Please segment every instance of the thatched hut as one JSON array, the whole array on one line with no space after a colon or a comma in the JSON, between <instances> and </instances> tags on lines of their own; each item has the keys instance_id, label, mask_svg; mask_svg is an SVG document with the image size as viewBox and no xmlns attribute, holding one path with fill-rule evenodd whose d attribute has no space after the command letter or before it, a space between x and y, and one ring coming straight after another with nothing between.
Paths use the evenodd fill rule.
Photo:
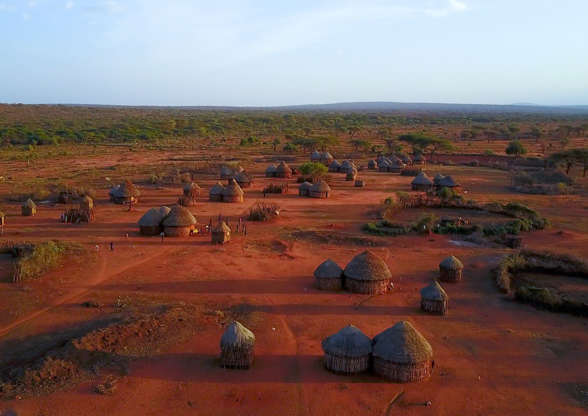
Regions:
<instances>
[{"instance_id":1,"label":"thatched hut","mask_svg":"<svg viewBox=\"0 0 588 416\"><path fill-rule=\"evenodd\" d=\"M454 188L459 186L453 179L450 175L442 177L439 181L439 185L437 185L441 188L445 187L450 188Z\"/></svg>"},{"instance_id":2,"label":"thatched hut","mask_svg":"<svg viewBox=\"0 0 588 416\"><path fill-rule=\"evenodd\" d=\"M350 375L360 373L369 369L372 349L371 340L356 327L352 325L348 325L336 333L326 338L322 342L322 346L324 353L324 364L327 369L332 372Z\"/></svg>"},{"instance_id":3,"label":"thatched hut","mask_svg":"<svg viewBox=\"0 0 588 416\"><path fill-rule=\"evenodd\" d=\"M239 202L237 203L243 202L244 198L244 192L236 181L235 179L230 179L228 185L223 189L222 198L222 202Z\"/></svg>"},{"instance_id":4,"label":"thatched hut","mask_svg":"<svg viewBox=\"0 0 588 416\"><path fill-rule=\"evenodd\" d=\"M299 185L299 186L298 190L299 196L303 196L307 197L310 196L310 189L312 188L313 184L307 181L306 181Z\"/></svg>"},{"instance_id":5,"label":"thatched hut","mask_svg":"<svg viewBox=\"0 0 588 416\"><path fill-rule=\"evenodd\" d=\"M347 173L351 171L352 169L356 169L357 171L357 168L353 162L349 160L344 160L342 163L339 171L342 173Z\"/></svg>"},{"instance_id":6,"label":"thatched hut","mask_svg":"<svg viewBox=\"0 0 588 416\"><path fill-rule=\"evenodd\" d=\"M231 230L225 222L222 221L212 228L211 234L211 238L212 244L223 244L229 242L231 237Z\"/></svg>"},{"instance_id":7,"label":"thatched hut","mask_svg":"<svg viewBox=\"0 0 588 416\"><path fill-rule=\"evenodd\" d=\"M340 171L341 167L341 164L336 160L334 160L329 164L328 171L332 173L336 173Z\"/></svg>"},{"instance_id":8,"label":"thatched hut","mask_svg":"<svg viewBox=\"0 0 588 416\"><path fill-rule=\"evenodd\" d=\"M439 264L440 276L440 280L446 282L456 282L462 280L463 264L456 256L451 256L446 258Z\"/></svg>"},{"instance_id":9,"label":"thatched hut","mask_svg":"<svg viewBox=\"0 0 588 416\"><path fill-rule=\"evenodd\" d=\"M269 178L274 177L276 176L276 172L277 168L274 164L270 164L266 169L265 172L265 176Z\"/></svg>"},{"instance_id":10,"label":"thatched hut","mask_svg":"<svg viewBox=\"0 0 588 416\"><path fill-rule=\"evenodd\" d=\"M292 170L288 165L288 164L283 161L279 163L279 164L276 168L276 172L275 176L279 178L291 178L292 176Z\"/></svg>"},{"instance_id":11,"label":"thatched hut","mask_svg":"<svg viewBox=\"0 0 588 416\"><path fill-rule=\"evenodd\" d=\"M368 163L368 169L374 170L378 169L378 162L375 160L369 160Z\"/></svg>"},{"instance_id":12,"label":"thatched hut","mask_svg":"<svg viewBox=\"0 0 588 416\"><path fill-rule=\"evenodd\" d=\"M320 162L322 154L319 151L315 150L311 153L310 158L311 162Z\"/></svg>"},{"instance_id":13,"label":"thatched hut","mask_svg":"<svg viewBox=\"0 0 588 416\"><path fill-rule=\"evenodd\" d=\"M419 172L416 176L411 183L412 189L412 190L417 191L428 191L433 187L433 183L429 177L423 172Z\"/></svg>"},{"instance_id":14,"label":"thatched hut","mask_svg":"<svg viewBox=\"0 0 588 416\"><path fill-rule=\"evenodd\" d=\"M253 181L251 176L244 171L243 172L239 172L235 177L235 179L238 184L241 188L249 188L251 185Z\"/></svg>"},{"instance_id":15,"label":"thatched hut","mask_svg":"<svg viewBox=\"0 0 588 416\"><path fill-rule=\"evenodd\" d=\"M391 162L386 158L385 157L382 161L378 162L378 171L381 172L388 172L388 169L391 164Z\"/></svg>"},{"instance_id":16,"label":"thatched hut","mask_svg":"<svg viewBox=\"0 0 588 416\"><path fill-rule=\"evenodd\" d=\"M37 205L30 198L25 201L21 207L21 210L22 216L32 216L36 215L37 209Z\"/></svg>"},{"instance_id":17,"label":"thatched hut","mask_svg":"<svg viewBox=\"0 0 588 416\"><path fill-rule=\"evenodd\" d=\"M209 193L209 197L210 201L214 201L218 202L223 200L224 186L219 182L218 182L210 188Z\"/></svg>"},{"instance_id":18,"label":"thatched hut","mask_svg":"<svg viewBox=\"0 0 588 416\"><path fill-rule=\"evenodd\" d=\"M325 199L329 197L331 190L330 186L328 185L326 181L322 180L319 180L319 181L313 184L309 191L309 196L315 198L320 198Z\"/></svg>"},{"instance_id":19,"label":"thatched hut","mask_svg":"<svg viewBox=\"0 0 588 416\"><path fill-rule=\"evenodd\" d=\"M421 309L425 312L442 315L446 315L448 308L448 295L437 281L433 281L430 285L421 290Z\"/></svg>"},{"instance_id":20,"label":"thatched hut","mask_svg":"<svg viewBox=\"0 0 588 416\"><path fill-rule=\"evenodd\" d=\"M400 173L406 166L402 161L398 159L399 160L393 160L388 166L388 167L387 171L393 173Z\"/></svg>"},{"instance_id":21,"label":"thatched hut","mask_svg":"<svg viewBox=\"0 0 588 416\"><path fill-rule=\"evenodd\" d=\"M138 222L140 233L144 235L159 235L162 230L162 223L163 221L171 211L167 206L161 206L161 207L149 209L140 219Z\"/></svg>"},{"instance_id":22,"label":"thatched hut","mask_svg":"<svg viewBox=\"0 0 588 416\"><path fill-rule=\"evenodd\" d=\"M139 199L140 192L133 183L129 181L126 181L112 188L109 192L110 199L113 203L120 204L133 203L137 203Z\"/></svg>"},{"instance_id":23,"label":"thatched hut","mask_svg":"<svg viewBox=\"0 0 588 416\"><path fill-rule=\"evenodd\" d=\"M220 170L220 174L219 176L221 180L227 180L233 177L235 173L234 172L230 167L226 166L221 166Z\"/></svg>"},{"instance_id":24,"label":"thatched hut","mask_svg":"<svg viewBox=\"0 0 588 416\"><path fill-rule=\"evenodd\" d=\"M402 153L398 155L399 159L406 165L411 165L413 162L411 158L406 154Z\"/></svg>"},{"instance_id":25,"label":"thatched hut","mask_svg":"<svg viewBox=\"0 0 588 416\"><path fill-rule=\"evenodd\" d=\"M434 176L433 181L434 187L437 188L441 186L442 179L445 177L442 174L438 173Z\"/></svg>"},{"instance_id":26,"label":"thatched hut","mask_svg":"<svg viewBox=\"0 0 588 416\"><path fill-rule=\"evenodd\" d=\"M391 284L391 273L385 262L371 251L367 250L362 253L355 256L348 264L344 270L345 285L348 290L354 293L373 294L382 294L389 291Z\"/></svg>"},{"instance_id":27,"label":"thatched hut","mask_svg":"<svg viewBox=\"0 0 588 416\"><path fill-rule=\"evenodd\" d=\"M322 263L315 269L314 274L317 288L321 290L341 290L343 287L343 271L340 266L330 259L328 259Z\"/></svg>"},{"instance_id":28,"label":"thatched hut","mask_svg":"<svg viewBox=\"0 0 588 416\"><path fill-rule=\"evenodd\" d=\"M190 235L190 231L194 229L197 223L196 219L188 209L182 206L176 205L171 210L167 216L163 219L162 225L166 236L173 237L184 237Z\"/></svg>"},{"instance_id":29,"label":"thatched hut","mask_svg":"<svg viewBox=\"0 0 588 416\"><path fill-rule=\"evenodd\" d=\"M199 185L193 182L189 182L191 183L186 183L183 187L183 195L189 198L190 198L194 199L200 195L201 189Z\"/></svg>"},{"instance_id":30,"label":"thatched hut","mask_svg":"<svg viewBox=\"0 0 588 416\"><path fill-rule=\"evenodd\" d=\"M239 322L233 321L227 328L221 337L220 346L221 351L220 358L220 363L222 367L228 368L247 369L252 366L254 359L254 355L255 337L253 333Z\"/></svg>"},{"instance_id":31,"label":"thatched hut","mask_svg":"<svg viewBox=\"0 0 588 416\"><path fill-rule=\"evenodd\" d=\"M433 360L433 351L431 346L425 338L407 321L401 321L374 337L372 344L373 368L375 373L394 382L412 382L424 380L430 376L434 365Z\"/></svg>"},{"instance_id":32,"label":"thatched hut","mask_svg":"<svg viewBox=\"0 0 588 416\"><path fill-rule=\"evenodd\" d=\"M85 211L90 211L93 209L94 205L93 199L90 196L86 195L82 197L79 204L80 210Z\"/></svg>"}]
</instances>

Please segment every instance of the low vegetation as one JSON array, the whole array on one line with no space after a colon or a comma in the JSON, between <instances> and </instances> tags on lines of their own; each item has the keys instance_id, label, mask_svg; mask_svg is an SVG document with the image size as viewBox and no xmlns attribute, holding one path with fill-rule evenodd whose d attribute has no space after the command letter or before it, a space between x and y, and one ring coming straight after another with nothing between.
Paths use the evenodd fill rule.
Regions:
<instances>
[{"instance_id":1,"label":"low vegetation","mask_svg":"<svg viewBox=\"0 0 588 416\"><path fill-rule=\"evenodd\" d=\"M25 251L22 256L18 257L15 261L13 268L12 278L13 282L19 282L40 277L44 274L56 268L61 262L68 251L81 250L79 247L57 241L49 241L47 242L32 245L30 249Z\"/></svg>"},{"instance_id":2,"label":"low vegetation","mask_svg":"<svg viewBox=\"0 0 588 416\"><path fill-rule=\"evenodd\" d=\"M257 202L254 206L250 208L249 213L247 217L249 221L268 221L273 219L279 216L280 209L278 205L274 203Z\"/></svg>"}]
</instances>

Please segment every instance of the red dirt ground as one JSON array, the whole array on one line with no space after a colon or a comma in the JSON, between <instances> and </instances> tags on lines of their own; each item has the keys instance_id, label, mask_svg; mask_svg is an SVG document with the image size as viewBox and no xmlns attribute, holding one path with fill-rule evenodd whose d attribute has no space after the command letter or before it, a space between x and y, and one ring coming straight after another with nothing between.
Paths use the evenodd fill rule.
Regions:
<instances>
[{"instance_id":1,"label":"red dirt ground","mask_svg":"<svg viewBox=\"0 0 588 416\"><path fill-rule=\"evenodd\" d=\"M293 183L289 195L267 197L282 206L279 221L263 224L249 223L247 237L236 235L227 246L211 246L207 236L161 240L138 235L136 221L149 207L175 202L180 188L142 188L144 197L133 212L107 202L104 190L97 201L97 222L87 225L67 225L56 222L62 208L41 206L37 217L10 216L3 238L18 240L60 239L78 242L88 246L92 254L20 287L1 282L0 332L3 342L64 329L102 317L110 308L83 308L79 303L89 300L111 306L117 298L161 303L180 302L202 306L211 313L196 316L202 327L192 339L133 361L128 374L120 380L113 395L95 395L92 382L46 396L0 402L0 411L13 410L21 415L270 415L384 415L393 395L404 390L404 395L390 410L388 415L586 415L586 408L577 392L588 386L588 322L583 318L546 312L508 300L497 291L488 272L506 250L453 246L447 236L379 238L359 233L361 225L372 220L380 202L394 190L407 190L411 178L390 174L360 172L369 184L360 190L336 174L332 199L320 200L297 197ZM393 384L370 375L348 377L331 374L321 367L321 340L351 322L371 337L400 320L410 320L432 344L437 367L431 379L421 383ZM435 167L461 181L471 198L482 200L521 200L554 220L554 228L523 236L527 247L552 249L588 257L586 210L588 203L584 196L560 197L510 194L506 173L483 168ZM331 258L343 267L354 255L366 248L346 239L348 235L366 237L382 243L372 249L386 260L393 274L395 287L391 294L373 297L344 293L320 292L313 287L312 272L324 259ZM226 370L216 364L222 327L213 315L240 304L244 322L256 333L256 363L250 371ZM437 263L451 253L461 258L465 263L464 282L445 287L450 297L448 316L427 316L419 311L419 289L436 276ZM215 180L210 176L197 181L203 188L203 195L191 209L202 224L221 213L235 219L262 197L260 189L272 179L257 178L242 204L208 203L206 190ZM291 236L296 231L318 230L334 234L332 245ZM265 165L255 164L254 174L261 176ZM8 260L0 257L0 265L7 266ZM107 250L112 240L115 250ZM8 213L16 214L15 204Z\"/></svg>"}]
</instances>

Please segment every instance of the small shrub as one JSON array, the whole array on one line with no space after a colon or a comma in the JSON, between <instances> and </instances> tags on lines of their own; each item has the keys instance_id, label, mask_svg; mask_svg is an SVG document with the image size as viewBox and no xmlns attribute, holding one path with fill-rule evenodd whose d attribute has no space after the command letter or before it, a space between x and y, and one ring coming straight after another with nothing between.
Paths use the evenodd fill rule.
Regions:
<instances>
[{"instance_id":1,"label":"small shrub","mask_svg":"<svg viewBox=\"0 0 588 416\"><path fill-rule=\"evenodd\" d=\"M275 218L279 215L279 207L277 204L271 203L257 202L249 211L248 220L253 221L268 221Z\"/></svg>"},{"instance_id":2,"label":"small shrub","mask_svg":"<svg viewBox=\"0 0 588 416\"><path fill-rule=\"evenodd\" d=\"M20 258L14 263L13 277L13 281L16 282L39 277L45 273L57 267L63 256L66 251L66 245L62 243L53 241L47 242L35 245L31 252Z\"/></svg>"}]
</instances>

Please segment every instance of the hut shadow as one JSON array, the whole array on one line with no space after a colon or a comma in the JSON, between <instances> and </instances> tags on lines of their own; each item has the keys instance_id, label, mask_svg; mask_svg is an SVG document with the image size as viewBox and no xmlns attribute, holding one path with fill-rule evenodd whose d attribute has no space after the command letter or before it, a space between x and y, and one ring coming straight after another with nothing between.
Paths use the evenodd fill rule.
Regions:
<instances>
[{"instance_id":1,"label":"hut shadow","mask_svg":"<svg viewBox=\"0 0 588 416\"><path fill-rule=\"evenodd\" d=\"M169 381L186 382L228 383L232 384L251 383L298 383L302 382L323 383L384 383L387 382L369 373L364 373L352 376L334 374L325 369L322 362L322 356L312 355L256 355L254 365L249 370L228 369L220 367L218 356L206 354L194 354L183 353L179 354L164 354L137 360L132 363L129 370L130 376L151 379L160 379Z\"/></svg>"}]
</instances>

